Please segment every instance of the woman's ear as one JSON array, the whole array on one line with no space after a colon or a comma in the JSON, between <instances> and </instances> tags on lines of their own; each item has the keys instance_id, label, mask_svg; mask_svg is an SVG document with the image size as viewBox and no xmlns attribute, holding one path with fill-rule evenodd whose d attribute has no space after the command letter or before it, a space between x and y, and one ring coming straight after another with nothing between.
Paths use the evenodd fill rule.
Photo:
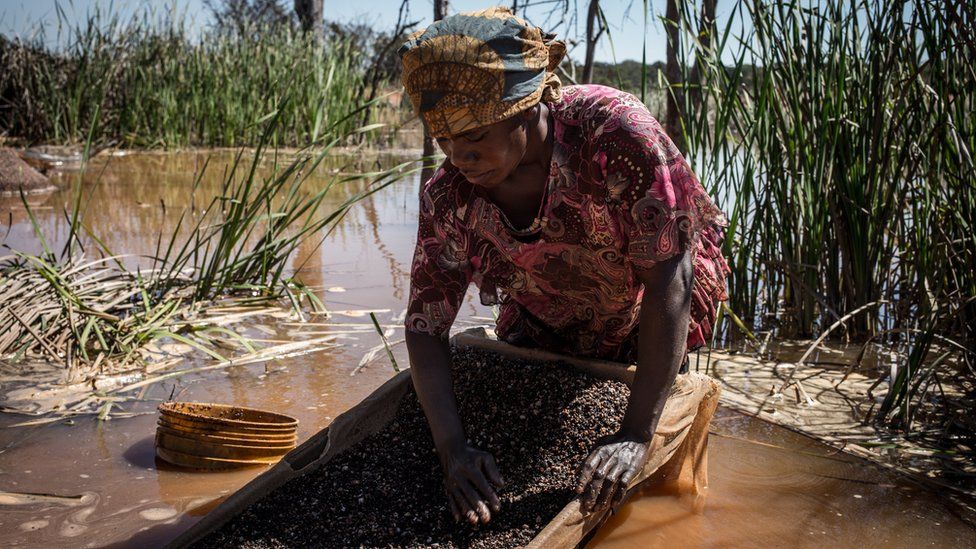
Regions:
<instances>
[{"instance_id":1,"label":"woman's ear","mask_svg":"<svg viewBox=\"0 0 976 549\"><path fill-rule=\"evenodd\" d=\"M522 111L517 118L521 127L527 131L531 125L538 117L540 109L538 104Z\"/></svg>"},{"instance_id":2,"label":"woman's ear","mask_svg":"<svg viewBox=\"0 0 976 549\"><path fill-rule=\"evenodd\" d=\"M523 123L524 125L536 119L540 112L540 107L538 103L532 107L521 112Z\"/></svg>"}]
</instances>

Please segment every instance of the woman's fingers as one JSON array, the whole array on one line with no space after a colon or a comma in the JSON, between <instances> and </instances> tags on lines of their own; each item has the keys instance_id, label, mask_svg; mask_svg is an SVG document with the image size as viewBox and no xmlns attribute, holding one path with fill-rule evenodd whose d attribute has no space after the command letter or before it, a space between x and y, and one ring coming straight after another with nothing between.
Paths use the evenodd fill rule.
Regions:
<instances>
[{"instance_id":1,"label":"woman's fingers","mask_svg":"<svg viewBox=\"0 0 976 549\"><path fill-rule=\"evenodd\" d=\"M595 497L594 490L598 490L602 484L602 479L596 474L603 461L603 449L601 448L592 453L584 463L580 473L579 482L577 486L577 493L581 494L580 499L581 512L588 513L593 499Z\"/></svg>"},{"instance_id":2,"label":"woman's fingers","mask_svg":"<svg viewBox=\"0 0 976 549\"><path fill-rule=\"evenodd\" d=\"M627 467L622 473L618 482L618 488L616 496L615 494L613 505L616 506L620 505L626 495L630 483L638 471L635 467Z\"/></svg>"},{"instance_id":3,"label":"woman's fingers","mask_svg":"<svg viewBox=\"0 0 976 549\"><path fill-rule=\"evenodd\" d=\"M621 476L620 482L625 486L629 486L630 483L636 475L640 469L636 467L628 467Z\"/></svg>"},{"instance_id":4,"label":"woman's fingers","mask_svg":"<svg viewBox=\"0 0 976 549\"><path fill-rule=\"evenodd\" d=\"M478 519L477 514L472 506L464 495L459 486L455 485L450 491L450 498L454 503L458 511L458 520L466 520L472 523L476 523Z\"/></svg>"},{"instance_id":5,"label":"woman's fingers","mask_svg":"<svg viewBox=\"0 0 976 549\"><path fill-rule=\"evenodd\" d=\"M455 500L455 496L452 492L448 491L447 493L447 497L449 504L450 511L456 523L461 520L461 513Z\"/></svg>"},{"instance_id":6,"label":"woman's fingers","mask_svg":"<svg viewBox=\"0 0 976 549\"><path fill-rule=\"evenodd\" d=\"M604 459L594 473L589 488L586 492L585 497L585 507L587 511L591 510L597 502L597 498L602 495L607 488L612 487L613 481L608 479L608 475L618 461L615 456L610 456Z\"/></svg>"},{"instance_id":7,"label":"woman's fingers","mask_svg":"<svg viewBox=\"0 0 976 549\"><path fill-rule=\"evenodd\" d=\"M583 494L584 490L589 486L595 472L599 466L602 460L602 449L599 449L590 455L584 463L579 474L579 478L576 489L578 494Z\"/></svg>"},{"instance_id":8,"label":"woman's fingers","mask_svg":"<svg viewBox=\"0 0 976 549\"><path fill-rule=\"evenodd\" d=\"M597 504L600 508L607 506L613 499L620 487L620 479L626 467L622 462L617 461L607 474L603 488L598 499Z\"/></svg>"},{"instance_id":9,"label":"woman's fingers","mask_svg":"<svg viewBox=\"0 0 976 549\"><path fill-rule=\"evenodd\" d=\"M616 491L612 499L611 504L612 509L616 512L617 508L621 505L628 491L627 487L623 483L618 481L618 486Z\"/></svg>"},{"instance_id":10,"label":"woman's fingers","mask_svg":"<svg viewBox=\"0 0 976 549\"><path fill-rule=\"evenodd\" d=\"M483 500L487 502L493 512L498 512L500 508L500 501L495 491L493 490L488 481L482 473L482 471L477 469L470 472L468 478L481 495Z\"/></svg>"},{"instance_id":11,"label":"woman's fingers","mask_svg":"<svg viewBox=\"0 0 976 549\"><path fill-rule=\"evenodd\" d=\"M494 458L489 454L485 454L482 463L483 470L495 487L502 488L505 484L500 474Z\"/></svg>"},{"instance_id":12,"label":"woman's fingers","mask_svg":"<svg viewBox=\"0 0 976 549\"><path fill-rule=\"evenodd\" d=\"M461 494L468 504L472 512L467 515L468 520L473 524L477 523L479 519L485 523L489 522L491 517L488 507L469 482L466 478L458 479L457 486Z\"/></svg>"}]
</instances>

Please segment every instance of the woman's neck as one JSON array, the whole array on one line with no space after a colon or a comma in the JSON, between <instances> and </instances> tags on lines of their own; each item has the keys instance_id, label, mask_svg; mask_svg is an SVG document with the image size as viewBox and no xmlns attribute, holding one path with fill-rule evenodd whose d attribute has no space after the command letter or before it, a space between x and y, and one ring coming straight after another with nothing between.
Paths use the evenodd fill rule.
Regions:
<instances>
[{"instance_id":1,"label":"woman's neck","mask_svg":"<svg viewBox=\"0 0 976 549\"><path fill-rule=\"evenodd\" d=\"M529 132L526 152L518 168L525 166L539 166L544 168L547 173L552 151L551 111L545 103L540 102L538 114Z\"/></svg>"},{"instance_id":2,"label":"woman's neck","mask_svg":"<svg viewBox=\"0 0 976 549\"><path fill-rule=\"evenodd\" d=\"M502 184L488 191L488 199L498 207L511 225L517 228L529 227L537 217L542 208L549 175L553 146L553 130L551 113L544 104L540 104L540 113L530 126L527 138L526 152L517 167Z\"/></svg>"},{"instance_id":3,"label":"woman's neck","mask_svg":"<svg viewBox=\"0 0 976 549\"><path fill-rule=\"evenodd\" d=\"M492 190L489 194L492 201L499 205L541 196L548 178L553 148L553 133L551 112L545 103L540 103L539 113L531 123L527 135L527 143L525 153L516 168L500 186Z\"/></svg>"}]
</instances>

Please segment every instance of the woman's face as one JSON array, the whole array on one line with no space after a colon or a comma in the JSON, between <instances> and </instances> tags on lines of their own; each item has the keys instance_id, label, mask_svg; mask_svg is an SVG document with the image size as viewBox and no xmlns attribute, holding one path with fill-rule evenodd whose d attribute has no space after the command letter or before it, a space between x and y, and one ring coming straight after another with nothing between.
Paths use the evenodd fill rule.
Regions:
<instances>
[{"instance_id":1,"label":"woman's face","mask_svg":"<svg viewBox=\"0 0 976 549\"><path fill-rule=\"evenodd\" d=\"M527 116L523 113L491 125L475 129L455 136L437 139L438 144L451 163L458 168L469 182L480 187L491 188L498 186L514 171L525 155L527 144Z\"/></svg>"}]
</instances>

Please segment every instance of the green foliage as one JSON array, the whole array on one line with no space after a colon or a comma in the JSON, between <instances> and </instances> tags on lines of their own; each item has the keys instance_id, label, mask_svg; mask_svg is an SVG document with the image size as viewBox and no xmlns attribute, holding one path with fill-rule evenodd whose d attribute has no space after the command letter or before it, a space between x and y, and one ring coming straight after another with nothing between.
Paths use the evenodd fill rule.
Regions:
<instances>
[{"instance_id":1,"label":"green foliage","mask_svg":"<svg viewBox=\"0 0 976 549\"><path fill-rule=\"evenodd\" d=\"M740 0L733 6L730 19L720 27L697 30L692 1L682 3L686 35L710 32L710 49L695 40L684 52L684 90L702 93L682 93L683 130L693 164L731 218L724 249L732 264L731 306L745 321L761 325L764 315L777 316L780 335L809 336L852 311L877 302L845 323L848 337L886 341L906 349L880 415L909 425L918 403L926 394L919 385L938 384L939 376L973 375L967 368L976 351L976 245L973 229L976 188L972 156L976 143L976 74L973 69L976 4L925 1L825 0L814 5L794 0L767 2ZM936 359L950 348L958 360ZM702 80L690 77L696 63Z\"/></svg>"},{"instance_id":2,"label":"green foliage","mask_svg":"<svg viewBox=\"0 0 976 549\"><path fill-rule=\"evenodd\" d=\"M281 103L285 87L291 99L284 111L276 113L279 123L267 142L280 146L302 146L321 137L323 130L358 105L363 71L348 41L316 42L314 38L287 25L229 31L210 30L192 39L185 17L171 13L154 17L147 12L128 21L98 12L72 28L62 19L56 43L63 45L53 50L45 46L46 37L40 30L27 42L0 40L0 133L36 142L63 144L82 143L101 110L94 133L95 143L113 142L132 147L234 146L252 145L260 139L262 128L254 124ZM342 130L351 131L361 121L349 119Z\"/></svg>"},{"instance_id":3,"label":"green foliage","mask_svg":"<svg viewBox=\"0 0 976 549\"><path fill-rule=\"evenodd\" d=\"M355 118L366 106L349 113L324 132L328 140L316 141L316 152L304 151L284 166L279 165L276 155L266 153L266 147L281 124L280 113L287 112L288 97L263 125L264 131L249 162L244 160L245 152L240 150L229 168L222 190L196 219L189 236L178 243L178 226L164 254L157 259L171 274L160 279L166 283L179 280L178 273L188 270L196 273L193 282L193 299L207 300L228 292L248 291L272 298L291 297L293 282L286 277L287 263L299 245L308 238L324 238L320 233L342 217L355 203L405 176L414 162L406 162L385 170L333 178L321 190L309 195L303 191L305 181L345 137L336 130ZM356 180L372 181L367 189L354 195L328 215L317 215L320 206L333 186ZM259 165L269 160L273 162L272 173L264 178L258 175ZM373 125L357 129L355 133L368 132L377 128Z\"/></svg>"},{"instance_id":4,"label":"green foliage","mask_svg":"<svg viewBox=\"0 0 976 549\"><path fill-rule=\"evenodd\" d=\"M183 211L171 235L159 235L157 251L148 270L128 271L87 227L77 199L70 214L69 242L59 255L50 249L29 207L23 202L44 251L39 257L15 251L9 257L0 257L0 359L15 361L25 356L40 356L73 372L77 369L105 371L129 369L140 361L138 351L157 339L170 339L189 345L221 361L225 358L214 350L214 333L229 337L250 352L254 350L246 339L197 316L197 312L221 300L270 304L285 300L301 315L301 302L306 299L317 312L324 309L320 300L287 269L299 246L310 240L319 246L328 233L356 202L412 173L412 161L382 171L345 177L336 176L318 191L306 192L308 177L347 135L339 129L358 118L365 106L352 111L321 130L321 137L280 165L276 151L268 151L292 99L287 88L280 89L283 98L275 105L271 114L254 123L260 131L255 151L240 150L224 177L222 189L203 210ZM334 185L365 179L369 184L330 212L321 212L323 201ZM104 257L89 262L82 259L84 233ZM354 133L372 132L377 124L356 129Z\"/></svg>"}]
</instances>

